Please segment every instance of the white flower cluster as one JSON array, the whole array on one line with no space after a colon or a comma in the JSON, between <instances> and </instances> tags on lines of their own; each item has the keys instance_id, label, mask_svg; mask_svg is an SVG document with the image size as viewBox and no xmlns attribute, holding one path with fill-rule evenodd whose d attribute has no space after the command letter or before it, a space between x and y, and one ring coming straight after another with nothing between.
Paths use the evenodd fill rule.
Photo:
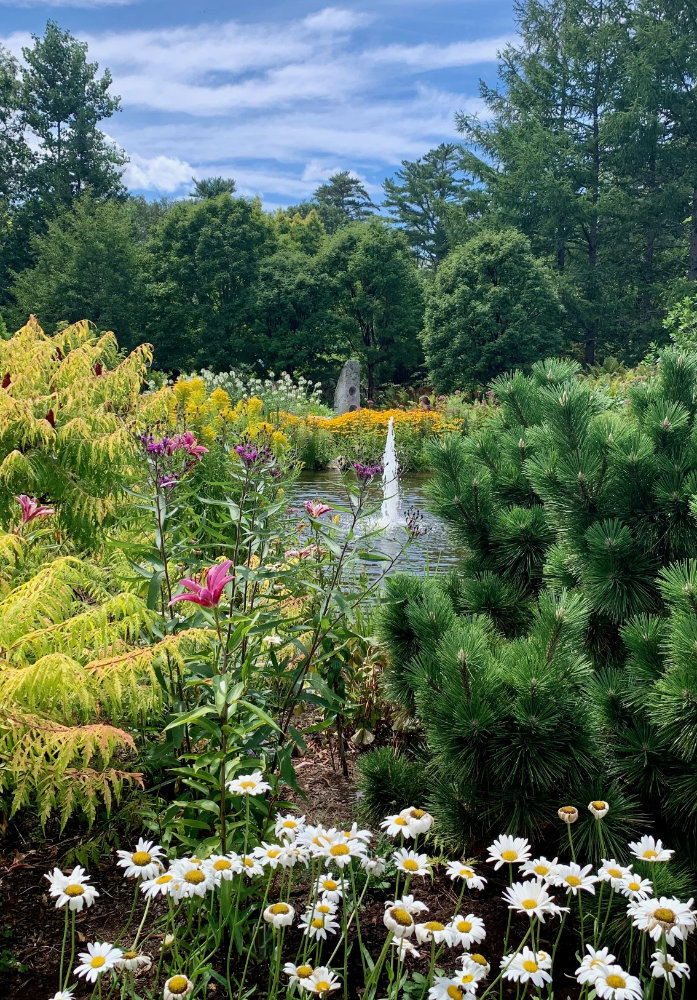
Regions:
<instances>
[{"instance_id":1,"label":"white flower cluster","mask_svg":"<svg viewBox=\"0 0 697 1000\"><path fill-rule=\"evenodd\" d=\"M256 397L261 398L267 409L284 411L301 415L321 408L321 382L313 383L302 376L295 380L285 370L277 376L271 370L264 379L249 375L243 375L234 371L215 373L203 368L200 373L209 394L217 388L221 388L228 393L233 404L241 400Z\"/></svg>"}]
</instances>

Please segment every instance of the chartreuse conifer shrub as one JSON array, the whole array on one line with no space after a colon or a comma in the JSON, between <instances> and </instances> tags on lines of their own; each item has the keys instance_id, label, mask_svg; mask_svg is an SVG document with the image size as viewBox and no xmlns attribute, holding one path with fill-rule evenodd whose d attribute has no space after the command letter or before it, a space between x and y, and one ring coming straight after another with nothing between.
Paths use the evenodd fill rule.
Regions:
<instances>
[{"instance_id":1,"label":"chartreuse conifer shrub","mask_svg":"<svg viewBox=\"0 0 697 1000\"><path fill-rule=\"evenodd\" d=\"M451 834L504 822L521 833L550 818L561 790L571 797L593 787L611 787L626 807L609 816L620 827L638 816L637 798L645 811L670 817L680 830L696 829L697 701L697 614L693 606L697 575L692 557L697 550L697 357L670 349L662 354L656 375L631 385L626 399L613 400L582 379L575 363L550 360L534 365L530 376L518 372L498 378L491 387L501 403L498 414L471 437L452 436L432 446L434 470L429 501L467 553L459 579L450 583L393 579L380 621L381 637L388 651L387 693L422 731L434 775L431 804Z\"/></svg>"}]
</instances>

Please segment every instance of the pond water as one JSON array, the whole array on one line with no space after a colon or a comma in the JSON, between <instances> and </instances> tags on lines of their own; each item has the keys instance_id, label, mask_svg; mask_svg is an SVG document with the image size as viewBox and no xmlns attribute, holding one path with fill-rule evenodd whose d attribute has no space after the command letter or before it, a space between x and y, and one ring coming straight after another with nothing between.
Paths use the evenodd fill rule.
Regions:
<instances>
[{"instance_id":1,"label":"pond water","mask_svg":"<svg viewBox=\"0 0 697 1000\"><path fill-rule=\"evenodd\" d=\"M405 474L399 477L400 499L400 514L403 519L410 509L417 509L422 516L421 523L426 533L411 543L397 564L397 569L422 574L451 569L460 562L462 555L449 538L445 524L438 518L426 510L425 486L428 475ZM339 472L304 472L291 489L288 500L291 505L301 507L305 500L321 500L333 505L348 507L350 503ZM399 528L394 539L383 534L375 535L368 541L373 550L391 556L398 552L404 539L404 528ZM378 508L383 497L380 485L376 483L371 498ZM380 572L385 564L368 562L366 568L370 576Z\"/></svg>"}]
</instances>

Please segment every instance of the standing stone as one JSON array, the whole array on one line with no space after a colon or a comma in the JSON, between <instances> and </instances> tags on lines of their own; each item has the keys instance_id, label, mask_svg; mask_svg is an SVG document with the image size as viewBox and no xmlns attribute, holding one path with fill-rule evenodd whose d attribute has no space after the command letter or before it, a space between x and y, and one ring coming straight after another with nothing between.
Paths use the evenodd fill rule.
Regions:
<instances>
[{"instance_id":1,"label":"standing stone","mask_svg":"<svg viewBox=\"0 0 697 1000\"><path fill-rule=\"evenodd\" d=\"M360 409L360 361L353 359L346 362L341 371L336 387L334 399L334 410L338 415Z\"/></svg>"}]
</instances>

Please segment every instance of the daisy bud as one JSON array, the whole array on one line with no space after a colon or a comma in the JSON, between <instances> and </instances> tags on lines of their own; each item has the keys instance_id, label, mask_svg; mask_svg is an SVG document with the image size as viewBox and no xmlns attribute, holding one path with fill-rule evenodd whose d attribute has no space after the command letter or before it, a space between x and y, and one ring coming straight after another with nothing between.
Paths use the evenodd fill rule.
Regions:
<instances>
[{"instance_id":1,"label":"daisy bud","mask_svg":"<svg viewBox=\"0 0 697 1000\"><path fill-rule=\"evenodd\" d=\"M600 800L594 800L588 804L588 809L597 820L601 819L608 813L610 806L606 801Z\"/></svg>"},{"instance_id":2,"label":"daisy bud","mask_svg":"<svg viewBox=\"0 0 697 1000\"><path fill-rule=\"evenodd\" d=\"M185 976L180 974L172 977L164 983L163 1000L185 1000L193 990L193 983Z\"/></svg>"},{"instance_id":3,"label":"daisy bud","mask_svg":"<svg viewBox=\"0 0 697 1000\"><path fill-rule=\"evenodd\" d=\"M577 822L579 815L578 810L576 807L565 805L558 810L558 818L568 825Z\"/></svg>"}]
</instances>

